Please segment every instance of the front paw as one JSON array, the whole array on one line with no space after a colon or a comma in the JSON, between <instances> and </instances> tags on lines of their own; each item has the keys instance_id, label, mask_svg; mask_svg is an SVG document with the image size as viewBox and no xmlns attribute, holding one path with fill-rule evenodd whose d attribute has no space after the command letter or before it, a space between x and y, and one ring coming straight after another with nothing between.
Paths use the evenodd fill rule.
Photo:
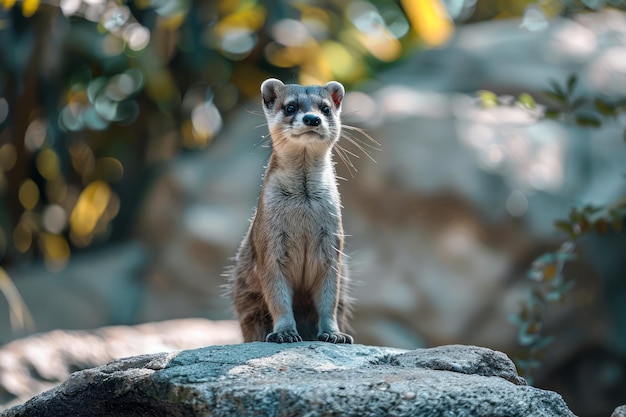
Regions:
<instances>
[{"instance_id":1,"label":"front paw","mask_svg":"<svg viewBox=\"0 0 626 417\"><path fill-rule=\"evenodd\" d=\"M318 335L318 340L323 342L327 342L337 344L352 344L353 340L352 336L344 333L338 332L325 332Z\"/></svg>"},{"instance_id":2,"label":"front paw","mask_svg":"<svg viewBox=\"0 0 626 417\"><path fill-rule=\"evenodd\" d=\"M266 342L281 343L290 343L301 342L302 340L301 336L297 332L296 330L283 330L285 331L280 331L269 333L266 337Z\"/></svg>"}]
</instances>

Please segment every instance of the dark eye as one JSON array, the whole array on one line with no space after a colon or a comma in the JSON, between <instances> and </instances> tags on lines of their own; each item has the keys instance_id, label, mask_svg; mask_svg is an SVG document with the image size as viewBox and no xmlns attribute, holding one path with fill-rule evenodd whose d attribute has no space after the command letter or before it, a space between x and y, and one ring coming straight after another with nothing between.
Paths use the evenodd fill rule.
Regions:
<instances>
[{"instance_id":1,"label":"dark eye","mask_svg":"<svg viewBox=\"0 0 626 417\"><path fill-rule=\"evenodd\" d=\"M291 115L295 114L296 110L296 108L294 105L290 104L284 107L284 111L286 115Z\"/></svg>"},{"instance_id":2,"label":"dark eye","mask_svg":"<svg viewBox=\"0 0 626 417\"><path fill-rule=\"evenodd\" d=\"M324 106L321 108L321 112L326 116L329 116L331 114L331 110L329 106Z\"/></svg>"}]
</instances>

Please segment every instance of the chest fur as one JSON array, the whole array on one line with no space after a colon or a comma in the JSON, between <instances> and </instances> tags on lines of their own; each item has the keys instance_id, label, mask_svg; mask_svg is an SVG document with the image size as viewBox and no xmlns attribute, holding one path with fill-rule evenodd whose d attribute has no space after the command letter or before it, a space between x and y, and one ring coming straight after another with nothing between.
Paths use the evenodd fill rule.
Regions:
<instances>
[{"instance_id":1,"label":"chest fur","mask_svg":"<svg viewBox=\"0 0 626 417\"><path fill-rule=\"evenodd\" d=\"M304 284L316 281L334 264L342 242L341 218L339 196L334 176L320 175L313 178L305 178L300 174L284 174L275 172L265 180L262 191L257 214L258 226L266 231L269 238L266 242L268 253L276 259L284 273L294 282Z\"/></svg>"}]
</instances>

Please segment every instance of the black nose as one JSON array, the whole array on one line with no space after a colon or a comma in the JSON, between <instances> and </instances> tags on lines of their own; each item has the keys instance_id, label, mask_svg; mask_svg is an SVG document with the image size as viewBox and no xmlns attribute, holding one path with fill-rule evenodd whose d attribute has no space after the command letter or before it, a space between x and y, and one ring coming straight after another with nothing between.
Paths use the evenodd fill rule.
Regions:
<instances>
[{"instance_id":1,"label":"black nose","mask_svg":"<svg viewBox=\"0 0 626 417\"><path fill-rule=\"evenodd\" d=\"M303 116L303 123L308 126L319 126L321 123L321 118L312 114L307 114Z\"/></svg>"}]
</instances>

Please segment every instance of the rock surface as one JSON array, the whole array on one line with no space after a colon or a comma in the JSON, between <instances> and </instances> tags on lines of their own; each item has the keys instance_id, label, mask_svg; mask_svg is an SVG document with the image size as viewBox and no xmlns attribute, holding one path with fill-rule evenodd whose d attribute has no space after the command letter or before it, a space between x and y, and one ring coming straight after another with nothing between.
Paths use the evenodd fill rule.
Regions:
<instances>
[{"instance_id":1,"label":"rock surface","mask_svg":"<svg viewBox=\"0 0 626 417\"><path fill-rule=\"evenodd\" d=\"M423 416L574 416L558 394L530 387L518 376L512 363L504 354L489 349L470 346L454 345L410 351L360 345L341 346L316 342L303 342L289 345L258 343L209 347L193 350L138 356L116 361L107 365L74 373L63 384L5 412L2 417L27 417L61 415L84 416L280 416L284 415L329 416Z\"/></svg>"},{"instance_id":2,"label":"rock surface","mask_svg":"<svg viewBox=\"0 0 626 417\"><path fill-rule=\"evenodd\" d=\"M160 322L146 323L135 326L110 326L90 331L71 331L61 330L30 336L10 343L0 348L0 411L26 401L32 397L54 387L67 379L72 372L103 365L120 358L153 353L198 348L204 346L238 343L242 341L238 323L234 321L212 321L204 319L179 319Z\"/></svg>"}]
</instances>

